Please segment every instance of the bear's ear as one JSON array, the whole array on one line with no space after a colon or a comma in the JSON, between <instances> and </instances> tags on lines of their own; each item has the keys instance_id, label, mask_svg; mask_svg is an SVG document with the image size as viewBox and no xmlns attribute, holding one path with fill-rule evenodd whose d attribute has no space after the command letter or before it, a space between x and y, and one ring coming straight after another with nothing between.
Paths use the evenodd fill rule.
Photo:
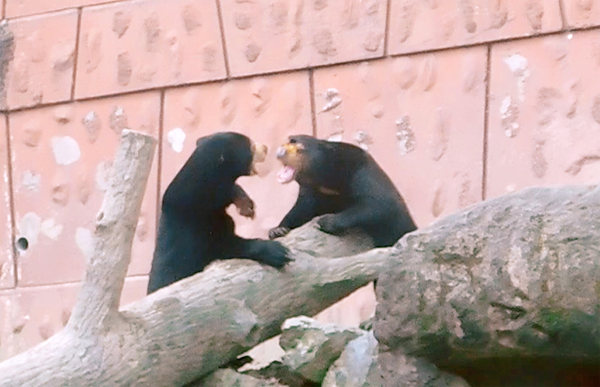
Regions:
<instances>
[{"instance_id":1,"label":"bear's ear","mask_svg":"<svg viewBox=\"0 0 600 387\"><path fill-rule=\"evenodd\" d=\"M199 147L200 146L203 141L204 143L204 141L206 137L200 137L196 142L196 147Z\"/></svg>"}]
</instances>

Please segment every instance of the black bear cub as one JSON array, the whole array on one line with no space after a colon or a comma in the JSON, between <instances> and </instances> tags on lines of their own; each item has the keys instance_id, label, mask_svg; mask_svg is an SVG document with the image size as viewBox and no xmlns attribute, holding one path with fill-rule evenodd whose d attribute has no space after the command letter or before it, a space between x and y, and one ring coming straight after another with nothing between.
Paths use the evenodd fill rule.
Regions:
<instances>
[{"instance_id":1,"label":"black bear cub","mask_svg":"<svg viewBox=\"0 0 600 387\"><path fill-rule=\"evenodd\" d=\"M279 182L286 184L295 179L299 185L299 194L295 204L278 226L269 231L269 238L273 239L287 234L290 230L300 226L317 216L324 215L318 221L318 226L322 231L335 235L339 235L352 228L359 228L371 236L376 247L384 247L393 245L406 233L416 230L416 226L402 197L390 179L369 154L359 147L347 143L326 141L305 135L289 136L289 142L277 149L277 156L284 166L278 177Z\"/></svg>"},{"instance_id":2,"label":"black bear cub","mask_svg":"<svg viewBox=\"0 0 600 387\"><path fill-rule=\"evenodd\" d=\"M197 142L195 150L167 188L163 198L155 248L147 291L151 293L172 283L202 271L208 264L217 259L240 258L247 258L281 269L289 260L287 248L275 241L241 238L234 233L234 221L226 212L227 206L234 204L241 215L254 218L254 203L242 188L234 182L238 177L254 174L254 163L263 162L267 151L265 146L257 145L244 135L231 132L222 132L200 138Z\"/></svg>"}]
</instances>

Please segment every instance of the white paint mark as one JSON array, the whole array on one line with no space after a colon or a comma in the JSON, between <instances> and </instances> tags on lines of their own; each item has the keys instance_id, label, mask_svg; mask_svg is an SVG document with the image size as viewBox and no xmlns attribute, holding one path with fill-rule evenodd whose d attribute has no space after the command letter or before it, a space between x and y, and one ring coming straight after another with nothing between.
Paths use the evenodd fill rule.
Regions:
<instances>
[{"instance_id":1,"label":"white paint mark","mask_svg":"<svg viewBox=\"0 0 600 387\"><path fill-rule=\"evenodd\" d=\"M521 55L519 54L514 54L504 58L504 62L508 65L510 70L514 73L521 73L527 69L528 63L527 59Z\"/></svg>"},{"instance_id":2,"label":"white paint mark","mask_svg":"<svg viewBox=\"0 0 600 387\"><path fill-rule=\"evenodd\" d=\"M41 185L41 176L40 174L36 174L29 170L27 170L23 172L22 177L22 186L26 188L28 190L34 192L39 192Z\"/></svg>"},{"instance_id":3,"label":"white paint mark","mask_svg":"<svg viewBox=\"0 0 600 387\"><path fill-rule=\"evenodd\" d=\"M185 132L180 128L175 128L168 132L167 136L167 140L173 150L178 153L182 153L184 143L186 136Z\"/></svg>"},{"instance_id":4,"label":"white paint mark","mask_svg":"<svg viewBox=\"0 0 600 387\"><path fill-rule=\"evenodd\" d=\"M415 142L416 142L414 133L411 128L410 121L408 116L404 116L397 120L396 121L396 134L397 142L399 149L401 155L405 155L415 150Z\"/></svg>"},{"instance_id":5,"label":"white paint mark","mask_svg":"<svg viewBox=\"0 0 600 387\"><path fill-rule=\"evenodd\" d=\"M573 38L573 34L571 33L567 35L567 39L570 40Z\"/></svg>"},{"instance_id":6,"label":"white paint mark","mask_svg":"<svg viewBox=\"0 0 600 387\"><path fill-rule=\"evenodd\" d=\"M57 240L64 228L62 224L57 224L54 218L50 218L45 220L41 223L41 232L47 237L53 240Z\"/></svg>"},{"instance_id":7,"label":"white paint mark","mask_svg":"<svg viewBox=\"0 0 600 387\"><path fill-rule=\"evenodd\" d=\"M21 217L18 227L20 235L17 238L17 239L21 237L26 238L29 246L35 245L38 241L39 234L41 229L41 217L37 214L33 212L28 212Z\"/></svg>"},{"instance_id":8,"label":"white paint mark","mask_svg":"<svg viewBox=\"0 0 600 387\"><path fill-rule=\"evenodd\" d=\"M81 153L80 148L78 144L73 138L68 136L62 137L53 137L51 141L52 145L52 148L56 163L60 165L69 165L75 162L80 159Z\"/></svg>"},{"instance_id":9,"label":"white paint mark","mask_svg":"<svg viewBox=\"0 0 600 387\"><path fill-rule=\"evenodd\" d=\"M327 141L332 142L341 142L343 139L343 132L338 132L331 134L327 139Z\"/></svg>"},{"instance_id":10,"label":"white paint mark","mask_svg":"<svg viewBox=\"0 0 600 387\"><path fill-rule=\"evenodd\" d=\"M94 247L94 241L93 236L91 231L85 228L77 227L75 235L75 240L78 247L83 254L87 261L92 255Z\"/></svg>"},{"instance_id":11,"label":"white paint mark","mask_svg":"<svg viewBox=\"0 0 600 387\"><path fill-rule=\"evenodd\" d=\"M333 88L330 88L326 90L325 94L325 98L327 102L325 106L323 107L322 112L326 112L331 110L339 106L342 102L342 100L337 89Z\"/></svg>"},{"instance_id":12,"label":"white paint mark","mask_svg":"<svg viewBox=\"0 0 600 387\"><path fill-rule=\"evenodd\" d=\"M504 58L504 61L507 65L513 74L517 75L517 84L519 99L522 103L525 99L525 83L526 79L530 76L530 72L528 68L528 62L526 58L519 54L514 54Z\"/></svg>"},{"instance_id":13,"label":"white paint mark","mask_svg":"<svg viewBox=\"0 0 600 387\"><path fill-rule=\"evenodd\" d=\"M369 149L369 145L373 143L373 140L371 136L365 131L356 131L354 138L355 140L358 144L363 150L368 151Z\"/></svg>"},{"instance_id":14,"label":"white paint mark","mask_svg":"<svg viewBox=\"0 0 600 387\"><path fill-rule=\"evenodd\" d=\"M502 100L500 108L500 113L502 118L506 118L507 117L509 113L509 109L512 103L512 98L509 96L507 96Z\"/></svg>"},{"instance_id":15,"label":"white paint mark","mask_svg":"<svg viewBox=\"0 0 600 387\"><path fill-rule=\"evenodd\" d=\"M516 109L512 105L512 97L507 95L501 102L500 111L501 119L503 122L506 136L511 138L516 136L519 128L519 124L515 115Z\"/></svg>"}]
</instances>

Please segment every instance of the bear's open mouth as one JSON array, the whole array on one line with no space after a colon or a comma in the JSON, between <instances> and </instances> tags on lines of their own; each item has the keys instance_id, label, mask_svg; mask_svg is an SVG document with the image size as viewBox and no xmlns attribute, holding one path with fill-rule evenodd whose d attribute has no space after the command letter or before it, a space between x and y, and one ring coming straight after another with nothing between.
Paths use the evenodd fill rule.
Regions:
<instances>
[{"instance_id":1,"label":"bear's open mouth","mask_svg":"<svg viewBox=\"0 0 600 387\"><path fill-rule=\"evenodd\" d=\"M284 165L282 169L279 172L277 176L278 182L282 184L286 184L290 182L294 179L296 171L293 167L285 165Z\"/></svg>"}]
</instances>

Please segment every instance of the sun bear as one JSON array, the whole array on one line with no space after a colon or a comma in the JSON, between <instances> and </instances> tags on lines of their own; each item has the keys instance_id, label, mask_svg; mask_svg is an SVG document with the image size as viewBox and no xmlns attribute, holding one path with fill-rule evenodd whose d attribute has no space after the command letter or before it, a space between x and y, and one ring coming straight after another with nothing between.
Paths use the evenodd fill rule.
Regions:
<instances>
[{"instance_id":1,"label":"sun bear","mask_svg":"<svg viewBox=\"0 0 600 387\"><path fill-rule=\"evenodd\" d=\"M296 203L283 219L278 226L269 231L269 238L273 239L284 235L314 218L323 215L317 222L320 229L328 234L339 235L352 228L361 229L371 236L376 247L392 246L406 233L416 230L416 226L402 197L390 179L371 156L361 148L348 143L327 141L304 135L289 136L289 142L277 149L277 157L284 166L278 175L279 182L283 184L296 180L299 185L299 193Z\"/></svg>"},{"instance_id":2,"label":"sun bear","mask_svg":"<svg viewBox=\"0 0 600 387\"><path fill-rule=\"evenodd\" d=\"M200 138L193 153L169 185L163 196L155 249L149 279L147 292L151 293L163 287L201 271L211 262L218 259L239 258L248 258L280 269L290 260L288 249L276 241L257 239L247 239L237 236L234 231L234 221L226 212L227 206L234 204L242 216L254 218L254 202L236 182L237 177L255 174L254 164L264 161L267 151L266 146L253 143L246 135L230 132L221 132Z\"/></svg>"}]
</instances>

